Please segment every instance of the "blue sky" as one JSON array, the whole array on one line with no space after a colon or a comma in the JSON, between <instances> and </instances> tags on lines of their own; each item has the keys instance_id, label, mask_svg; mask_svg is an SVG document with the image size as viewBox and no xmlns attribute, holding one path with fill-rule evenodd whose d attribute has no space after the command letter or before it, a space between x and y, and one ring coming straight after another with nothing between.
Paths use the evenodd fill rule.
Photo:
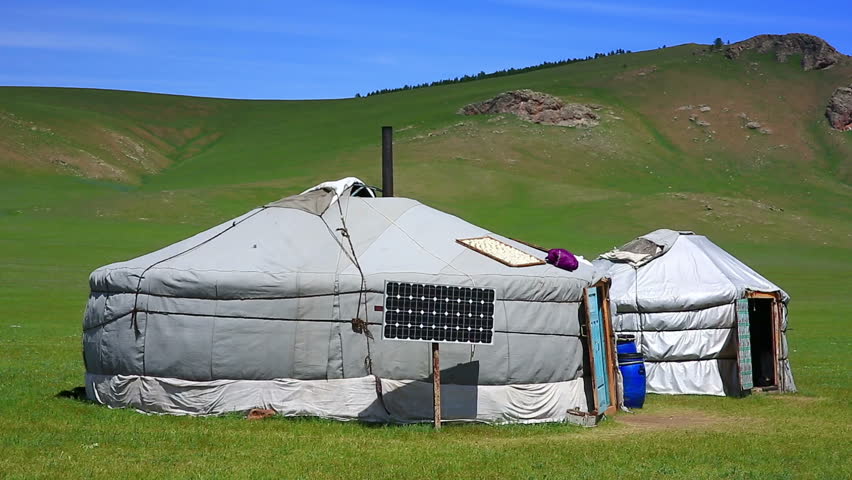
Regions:
<instances>
[{"instance_id":1,"label":"blue sky","mask_svg":"<svg viewBox=\"0 0 852 480\"><path fill-rule=\"evenodd\" d=\"M117 2L21 1L0 1L0 85L66 86L119 89L218 97L294 99L350 97L354 94L504 68L524 66L622 48L635 51L692 42L711 43L716 36L734 42L761 33L803 32L819 35L844 53L852 55L852 2L795 2L782 0L753 2L683 1L607 2L547 0L425 1L204 2L178 1Z\"/></svg>"}]
</instances>

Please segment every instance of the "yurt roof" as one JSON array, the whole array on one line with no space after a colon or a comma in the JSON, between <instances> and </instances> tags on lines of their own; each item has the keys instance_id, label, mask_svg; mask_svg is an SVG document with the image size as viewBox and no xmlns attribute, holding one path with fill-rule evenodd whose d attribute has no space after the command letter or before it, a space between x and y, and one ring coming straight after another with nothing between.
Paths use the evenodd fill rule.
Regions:
<instances>
[{"instance_id":1,"label":"yurt roof","mask_svg":"<svg viewBox=\"0 0 852 480\"><path fill-rule=\"evenodd\" d=\"M598 267L607 271L613 282L611 296L620 311L679 311L703 308L729 303L744 296L748 291L780 293L782 300L787 302L790 298L781 288L723 249L704 236L688 232L660 229L637 238L621 247L601 255L595 262Z\"/></svg>"},{"instance_id":2,"label":"yurt roof","mask_svg":"<svg viewBox=\"0 0 852 480\"><path fill-rule=\"evenodd\" d=\"M544 259L545 253L408 198L368 198L350 196L353 187L361 184L356 178L319 185L300 194L269 203L189 238L144 256L98 268L89 278L93 291L135 292L182 297L215 298L252 298L287 295L292 296L320 295L361 289L362 273L368 290L381 291L386 280L419 281L433 283L491 286L499 289L501 297L537 301L557 301L566 297L579 298L581 289L596 279L596 269L584 263L573 273L544 264L526 267L510 267L457 243L458 239L489 236L537 258Z\"/></svg>"}]
</instances>

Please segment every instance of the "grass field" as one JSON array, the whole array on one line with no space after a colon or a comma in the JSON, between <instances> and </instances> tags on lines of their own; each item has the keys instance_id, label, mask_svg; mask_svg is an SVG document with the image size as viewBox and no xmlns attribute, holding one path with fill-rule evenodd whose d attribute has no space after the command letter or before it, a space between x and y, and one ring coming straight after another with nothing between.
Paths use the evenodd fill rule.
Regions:
<instances>
[{"instance_id":1,"label":"grass field","mask_svg":"<svg viewBox=\"0 0 852 480\"><path fill-rule=\"evenodd\" d=\"M359 99L302 102L236 101L88 90L0 88L0 477L342 478L756 478L852 478L852 294L852 134L829 131L821 114L828 94L852 75L850 65L819 72L801 72L795 61L781 65L762 55L731 63L720 55L694 55L700 46L687 46L613 57L520 75ZM691 229L707 235L787 290L791 294L789 339L793 370L800 393L793 395L754 395L743 399L651 396L642 412L619 415L593 430L565 425L507 426L457 425L436 433L426 426L380 427L305 419L192 418L142 415L55 396L58 392L82 385L81 322L88 290L87 276L95 267L156 249L267 202L324 180L353 175L378 183L379 126L396 126L397 191L507 235L592 256L657 227ZM527 124L510 117L459 117L454 112L464 104L513 88L529 88L603 106L603 124L591 130L578 130ZM711 129L696 128L678 106L708 104ZM774 133L762 136L741 128L740 111L767 124Z\"/></svg>"}]
</instances>

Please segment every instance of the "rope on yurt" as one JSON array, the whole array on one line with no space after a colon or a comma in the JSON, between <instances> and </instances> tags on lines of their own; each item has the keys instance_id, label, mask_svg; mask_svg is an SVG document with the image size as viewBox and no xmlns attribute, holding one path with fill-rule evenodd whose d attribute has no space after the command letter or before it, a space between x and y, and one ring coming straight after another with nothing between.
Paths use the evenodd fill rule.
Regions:
<instances>
[{"instance_id":1,"label":"rope on yurt","mask_svg":"<svg viewBox=\"0 0 852 480\"><path fill-rule=\"evenodd\" d=\"M366 296L367 284L365 276L359 261L347 227L344 213L340 201L337 202L342 227L337 229L347 241L351 254L344 251L353 263L359 273L361 280L355 318L352 319L353 330L357 333L362 333L365 339L367 354L364 360L364 366L369 375L373 376L375 381L375 388L378 400L387 414L391 414L384 402L381 378L373 373L370 340L374 338L369 329L369 320ZM362 302L364 307L364 319L361 319L361 312Z\"/></svg>"},{"instance_id":2,"label":"rope on yurt","mask_svg":"<svg viewBox=\"0 0 852 480\"><path fill-rule=\"evenodd\" d=\"M369 374L373 375L372 368L372 363L369 339L373 339L373 335L369 330L369 320L366 305L366 279L354 248L346 223L342 207L339 201L337 203L340 214L341 223L342 227L337 229L347 241L351 254L350 258L360 275L361 283L358 293L358 299L355 318L352 319L352 323L358 333L363 333L366 339L367 351L367 356L365 359L365 366ZM365 319L361 320L361 312L362 302L364 306Z\"/></svg>"},{"instance_id":3,"label":"rope on yurt","mask_svg":"<svg viewBox=\"0 0 852 480\"><path fill-rule=\"evenodd\" d=\"M141 288L141 283L146 273L156 266L178 257L204 245L209 242L215 239L256 215L268 208L264 206L258 209L257 211L238 221L234 220L230 226L213 236L189 248L164 259L158 261L145 268L139 276L135 293L133 310L132 308L131 326L138 335L139 332L137 321L138 304L138 300Z\"/></svg>"}]
</instances>

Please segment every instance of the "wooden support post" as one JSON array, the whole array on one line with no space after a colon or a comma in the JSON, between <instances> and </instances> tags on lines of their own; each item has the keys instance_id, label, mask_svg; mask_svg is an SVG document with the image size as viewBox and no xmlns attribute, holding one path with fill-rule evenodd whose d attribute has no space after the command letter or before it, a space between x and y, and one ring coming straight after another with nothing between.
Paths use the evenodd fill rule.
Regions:
<instances>
[{"instance_id":1,"label":"wooden support post","mask_svg":"<svg viewBox=\"0 0 852 480\"><path fill-rule=\"evenodd\" d=\"M602 299L602 311L604 318L607 357L606 361L607 365L610 395L610 407L604 413L610 415L615 414L618 408L617 393L617 376L616 372L617 366L617 351L614 342L615 335L613 331L612 320L612 314L610 308L610 281L606 280L598 283L601 292L603 292Z\"/></svg>"},{"instance_id":2,"label":"wooden support post","mask_svg":"<svg viewBox=\"0 0 852 480\"><path fill-rule=\"evenodd\" d=\"M434 418L434 428L439 431L441 427L441 391L440 368L439 343L435 342L431 343L432 356L433 378L433 396Z\"/></svg>"}]
</instances>

